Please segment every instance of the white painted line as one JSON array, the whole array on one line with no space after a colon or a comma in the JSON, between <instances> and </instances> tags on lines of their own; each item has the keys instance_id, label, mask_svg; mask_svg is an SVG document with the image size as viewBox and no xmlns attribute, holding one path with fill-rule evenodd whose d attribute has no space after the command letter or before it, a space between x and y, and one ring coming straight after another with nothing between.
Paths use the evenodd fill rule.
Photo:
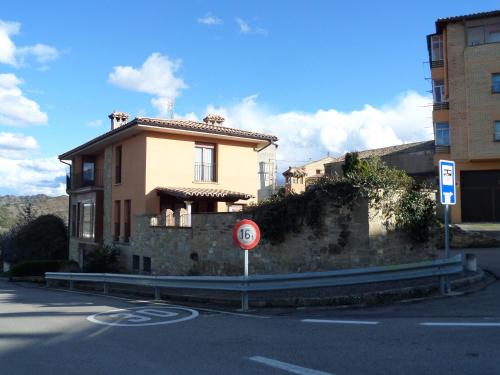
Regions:
<instances>
[{"instance_id":1,"label":"white painted line","mask_svg":"<svg viewBox=\"0 0 500 375\"><path fill-rule=\"evenodd\" d=\"M459 322L455 323L449 322L438 323L430 322L426 322L422 323L419 323L419 325L426 326L433 326L454 327L500 327L500 323L473 323L465 322L461 323Z\"/></svg>"},{"instance_id":2,"label":"white painted line","mask_svg":"<svg viewBox=\"0 0 500 375\"><path fill-rule=\"evenodd\" d=\"M275 368L290 372L291 373L302 375L334 375L331 373L329 373L302 367L292 364L260 356L256 356L252 357L249 357L249 360L256 362Z\"/></svg>"},{"instance_id":3,"label":"white painted line","mask_svg":"<svg viewBox=\"0 0 500 375\"><path fill-rule=\"evenodd\" d=\"M132 304L137 303L153 304L164 305L174 307L194 308L197 310L237 316L244 317L267 319L271 318L270 316L256 315L241 313L232 312L221 310L205 308L194 306L188 306L173 304L156 300L135 300L131 298L122 297L109 295L105 295L101 293L96 293L64 289L45 287L39 289L44 290L49 290L53 291L69 293L85 295L114 299L124 301Z\"/></svg>"},{"instance_id":4,"label":"white painted line","mask_svg":"<svg viewBox=\"0 0 500 375\"><path fill-rule=\"evenodd\" d=\"M376 325L380 323L376 321L364 321L344 320L335 320L315 319L303 319L302 322L309 323L316 323L337 324L345 324L372 325Z\"/></svg>"}]
</instances>

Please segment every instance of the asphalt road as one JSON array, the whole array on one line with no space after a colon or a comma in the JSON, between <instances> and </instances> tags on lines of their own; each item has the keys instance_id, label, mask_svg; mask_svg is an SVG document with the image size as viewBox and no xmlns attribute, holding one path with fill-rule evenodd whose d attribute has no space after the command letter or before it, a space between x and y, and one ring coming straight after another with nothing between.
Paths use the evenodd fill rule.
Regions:
<instances>
[{"instance_id":1,"label":"asphalt road","mask_svg":"<svg viewBox=\"0 0 500 375\"><path fill-rule=\"evenodd\" d=\"M249 315L185 307L175 308L161 304L52 290L0 281L0 374L51 374L307 374L311 375L338 374L500 374L500 282L496 283L483 290L464 296L395 304L373 308L353 309L311 309L259 311ZM489 250L484 257L489 266L500 270L500 251Z\"/></svg>"}]
</instances>

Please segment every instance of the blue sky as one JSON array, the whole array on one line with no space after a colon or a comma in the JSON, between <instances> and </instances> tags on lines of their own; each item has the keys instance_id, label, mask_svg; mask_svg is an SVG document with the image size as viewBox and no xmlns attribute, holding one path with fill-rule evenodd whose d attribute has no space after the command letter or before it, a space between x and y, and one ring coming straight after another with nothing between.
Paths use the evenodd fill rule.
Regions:
<instances>
[{"instance_id":1,"label":"blue sky","mask_svg":"<svg viewBox=\"0 0 500 375\"><path fill-rule=\"evenodd\" d=\"M432 135L426 42L425 36L433 31L436 18L498 9L498 2L486 0L480 1L411 1L403 5L398 1L357 2L325 1L75 1L71 2L7 1L2 3L0 30L0 194L62 193L64 167L55 160L55 156L108 130L108 114L113 110L125 111L133 115L164 116L167 97L175 98L175 116L200 119L208 112L219 112L226 116L228 125L273 133L280 137L280 169L331 153L335 155L351 150L429 139Z\"/></svg>"}]
</instances>

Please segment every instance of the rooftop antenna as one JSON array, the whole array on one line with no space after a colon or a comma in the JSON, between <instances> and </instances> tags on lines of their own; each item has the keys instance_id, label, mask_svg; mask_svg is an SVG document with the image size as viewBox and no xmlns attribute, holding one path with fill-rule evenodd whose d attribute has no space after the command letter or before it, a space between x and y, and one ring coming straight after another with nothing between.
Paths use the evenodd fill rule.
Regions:
<instances>
[{"instance_id":1,"label":"rooftop antenna","mask_svg":"<svg viewBox=\"0 0 500 375\"><path fill-rule=\"evenodd\" d=\"M168 99L167 100L167 113L169 118L172 119L173 119L174 115L174 109L175 103L174 99L170 98Z\"/></svg>"}]
</instances>

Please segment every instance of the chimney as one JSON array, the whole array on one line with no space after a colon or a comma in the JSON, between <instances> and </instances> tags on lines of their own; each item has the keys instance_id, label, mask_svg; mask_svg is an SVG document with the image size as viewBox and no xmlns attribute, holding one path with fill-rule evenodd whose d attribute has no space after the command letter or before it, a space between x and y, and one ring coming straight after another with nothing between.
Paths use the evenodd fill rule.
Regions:
<instances>
[{"instance_id":1,"label":"chimney","mask_svg":"<svg viewBox=\"0 0 500 375\"><path fill-rule=\"evenodd\" d=\"M129 119L129 114L122 112L113 111L108 117L111 121L111 130L115 129L127 123L128 117Z\"/></svg>"},{"instance_id":2,"label":"chimney","mask_svg":"<svg viewBox=\"0 0 500 375\"><path fill-rule=\"evenodd\" d=\"M208 114L203 120L206 124L211 125L213 125L222 126L222 125L225 120L226 119L222 116L215 114Z\"/></svg>"}]
</instances>

